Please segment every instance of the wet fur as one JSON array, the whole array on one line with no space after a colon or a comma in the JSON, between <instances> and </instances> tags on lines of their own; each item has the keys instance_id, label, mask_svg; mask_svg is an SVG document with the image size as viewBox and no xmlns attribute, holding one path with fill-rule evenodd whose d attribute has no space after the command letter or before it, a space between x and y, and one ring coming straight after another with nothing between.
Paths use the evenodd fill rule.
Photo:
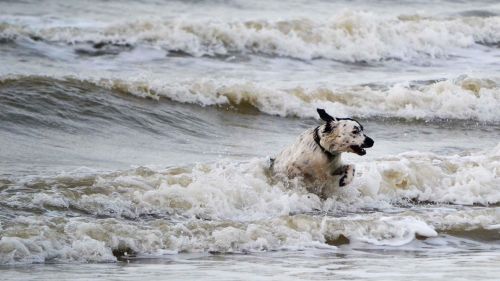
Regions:
<instances>
[{"instance_id":1,"label":"wet fur","mask_svg":"<svg viewBox=\"0 0 500 281\"><path fill-rule=\"evenodd\" d=\"M283 150L273 161L272 169L275 175L281 178L290 179L298 178L304 182L309 192L312 192L323 198L329 197L335 188L345 186L351 183L354 177L355 170L353 165L346 165L342 164L341 157L341 152L353 152L364 156L364 148L373 146L373 140L363 134L363 127L356 121L352 119L346 119L334 118L328 115L324 110L318 109L320 116L326 123L318 127L309 129L301 134L295 143Z\"/></svg>"}]
</instances>

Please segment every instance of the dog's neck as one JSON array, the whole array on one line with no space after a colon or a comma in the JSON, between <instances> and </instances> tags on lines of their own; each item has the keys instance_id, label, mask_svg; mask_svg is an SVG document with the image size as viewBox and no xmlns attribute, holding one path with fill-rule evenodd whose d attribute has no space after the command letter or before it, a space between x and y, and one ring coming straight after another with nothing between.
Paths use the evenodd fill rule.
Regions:
<instances>
[{"instance_id":1,"label":"dog's neck","mask_svg":"<svg viewBox=\"0 0 500 281\"><path fill-rule=\"evenodd\" d=\"M314 131L313 136L314 140L319 147L323 154L325 154L329 160L332 160L340 154L338 153L333 153L325 149L320 143L321 139L319 134L319 130L321 126L319 126L314 129Z\"/></svg>"}]
</instances>

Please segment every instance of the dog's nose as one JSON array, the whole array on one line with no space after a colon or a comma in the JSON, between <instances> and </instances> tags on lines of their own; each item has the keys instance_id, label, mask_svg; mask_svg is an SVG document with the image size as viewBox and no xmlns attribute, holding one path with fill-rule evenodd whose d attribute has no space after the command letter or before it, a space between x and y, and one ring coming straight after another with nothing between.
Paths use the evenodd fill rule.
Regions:
<instances>
[{"instance_id":1,"label":"dog's nose","mask_svg":"<svg viewBox=\"0 0 500 281\"><path fill-rule=\"evenodd\" d=\"M363 143L363 147L367 148L372 147L374 143L373 139L369 138L371 137L366 137Z\"/></svg>"}]
</instances>

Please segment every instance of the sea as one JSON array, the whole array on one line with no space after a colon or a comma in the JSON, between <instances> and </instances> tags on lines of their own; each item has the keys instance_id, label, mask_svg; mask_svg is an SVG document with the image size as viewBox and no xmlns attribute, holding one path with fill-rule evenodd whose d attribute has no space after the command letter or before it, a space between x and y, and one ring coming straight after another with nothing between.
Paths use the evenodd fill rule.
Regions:
<instances>
[{"instance_id":1,"label":"sea","mask_svg":"<svg viewBox=\"0 0 500 281\"><path fill-rule=\"evenodd\" d=\"M289 0L285 1L241 0L128 1L0 0L0 280L476 280L500 280L500 1L392 0ZM295 140L301 132L321 124L315 108L323 108L333 116L356 118L376 144L363 156L343 153L343 161L357 167L353 182L323 200L299 184L291 185L276 180L269 171L270 160Z\"/></svg>"}]
</instances>

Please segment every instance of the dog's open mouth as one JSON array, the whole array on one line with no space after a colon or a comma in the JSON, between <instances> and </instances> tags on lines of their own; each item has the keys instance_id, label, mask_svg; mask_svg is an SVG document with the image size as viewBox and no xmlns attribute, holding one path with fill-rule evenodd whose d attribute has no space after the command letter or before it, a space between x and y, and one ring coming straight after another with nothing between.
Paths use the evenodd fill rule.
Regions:
<instances>
[{"instance_id":1,"label":"dog's open mouth","mask_svg":"<svg viewBox=\"0 0 500 281\"><path fill-rule=\"evenodd\" d=\"M360 146L356 145L352 145L351 147L350 145L351 150L355 153L359 155L361 155L361 156L366 154L366 150Z\"/></svg>"}]
</instances>

